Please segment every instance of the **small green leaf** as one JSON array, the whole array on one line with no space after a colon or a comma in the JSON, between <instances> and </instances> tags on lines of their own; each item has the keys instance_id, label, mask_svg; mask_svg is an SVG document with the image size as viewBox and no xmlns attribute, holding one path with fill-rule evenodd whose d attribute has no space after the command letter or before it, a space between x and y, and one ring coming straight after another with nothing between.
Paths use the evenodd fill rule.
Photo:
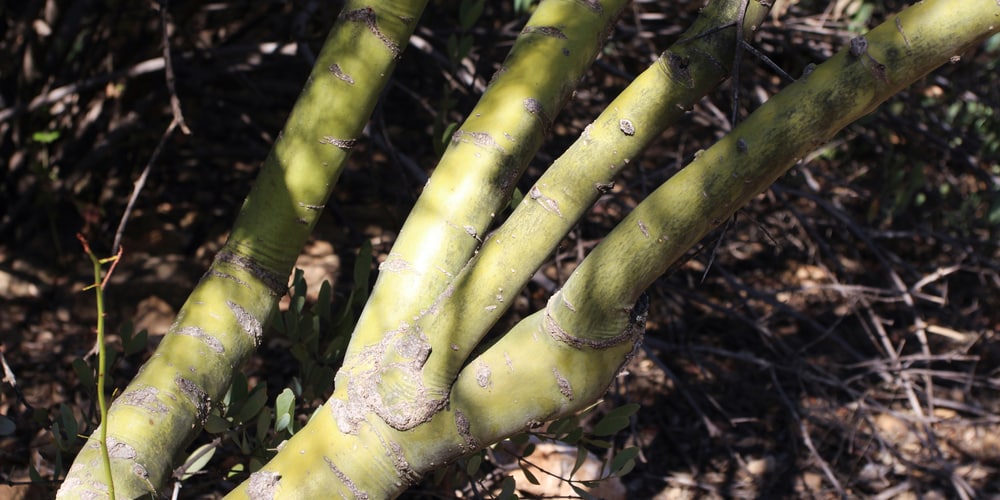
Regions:
<instances>
[{"instance_id":1,"label":"small green leaf","mask_svg":"<svg viewBox=\"0 0 1000 500\"><path fill-rule=\"evenodd\" d=\"M363 305L367 300L368 291L372 268L372 243L366 238L360 246L353 271L353 277L354 283L352 295L352 299L356 305Z\"/></svg>"},{"instance_id":2,"label":"small green leaf","mask_svg":"<svg viewBox=\"0 0 1000 500\"><path fill-rule=\"evenodd\" d=\"M524 195L522 191L519 188L515 187L512 193L510 202L508 208L513 209L515 208L523 201Z\"/></svg>"},{"instance_id":3,"label":"small green leaf","mask_svg":"<svg viewBox=\"0 0 1000 500\"><path fill-rule=\"evenodd\" d=\"M208 463L214 455L216 448L215 444L209 443L199 447L193 452L184 463L188 464L183 473L181 479L183 481L189 478L196 473L202 470Z\"/></svg>"},{"instance_id":4,"label":"small green leaf","mask_svg":"<svg viewBox=\"0 0 1000 500\"><path fill-rule=\"evenodd\" d=\"M451 467L440 467L435 469L433 473L432 479L432 483L436 485L440 485L444 483L443 482L448 471Z\"/></svg>"},{"instance_id":5,"label":"small green leaf","mask_svg":"<svg viewBox=\"0 0 1000 500\"><path fill-rule=\"evenodd\" d=\"M265 405L267 398L267 393L266 382L262 382L256 386L243 405L239 410L236 420L239 423L243 423L248 422L258 414Z\"/></svg>"},{"instance_id":6,"label":"small green leaf","mask_svg":"<svg viewBox=\"0 0 1000 500\"><path fill-rule=\"evenodd\" d=\"M295 295L290 299L289 312L294 314L301 315L305 305L306 301L306 297L304 293L301 295Z\"/></svg>"},{"instance_id":7,"label":"small green leaf","mask_svg":"<svg viewBox=\"0 0 1000 500\"><path fill-rule=\"evenodd\" d=\"M112 349L106 349L105 370L105 374L110 373L119 355L119 351Z\"/></svg>"},{"instance_id":8,"label":"small green leaf","mask_svg":"<svg viewBox=\"0 0 1000 500\"><path fill-rule=\"evenodd\" d=\"M586 462L589 455L588 450L584 447L581 446L577 448L577 454L575 463L570 475L571 478Z\"/></svg>"},{"instance_id":9,"label":"small green leaf","mask_svg":"<svg viewBox=\"0 0 1000 500\"><path fill-rule=\"evenodd\" d=\"M538 480L528 469L524 464L519 462L519 466L522 472L524 473L525 477L531 484L538 485L540 484Z\"/></svg>"},{"instance_id":10,"label":"small green leaf","mask_svg":"<svg viewBox=\"0 0 1000 500\"><path fill-rule=\"evenodd\" d=\"M292 300L300 298L304 300L307 290L307 285L304 276L304 271L297 267L294 272L292 291L293 291ZM301 306L296 311L301 313Z\"/></svg>"},{"instance_id":11,"label":"small green leaf","mask_svg":"<svg viewBox=\"0 0 1000 500\"><path fill-rule=\"evenodd\" d=\"M497 497L497 500L510 500L514 498L514 493L516 485L516 482L513 477L507 476L501 481L501 490Z\"/></svg>"},{"instance_id":12,"label":"small green leaf","mask_svg":"<svg viewBox=\"0 0 1000 500\"><path fill-rule=\"evenodd\" d=\"M134 325L130 320L126 320L122 325L119 330L119 335L122 339L123 345L127 345L131 339L134 333Z\"/></svg>"},{"instance_id":13,"label":"small green leaf","mask_svg":"<svg viewBox=\"0 0 1000 500\"><path fill-rule=\"evenodd\" d=\"M484 9L485 0L463 0L459 6L459 24L462 30L468 30L472 28L481 16Z\"/></svg>"},{"instance_id":14,"label":"small green leaf","mask_svg":"<svg viewBox=\"0 0 1000 500\"><path fill-rule=\"evenodd\" d=\"M217 434L228 431L230 428L230 422L226 419L213 412L209 414L206 420L204 430L211 434Z\"/></svg>"},{"instance_id":15,"label":"small green leaf","mask_svg":"<svg viewBox=\"0 0 1000 500\"><path fill-rule=\"evenodd\" d=\"M482 463L482 456L479 452L471 456L467 459L466 466L466 473L470 476L476 476Z\"/></svg>"},{"instance_id":16,"label":"small green leaf","mask_svg":"<svg viewBox=\"0 0 1000 500\"><path fill-rule=\"evenodd\" d=\"M288 428L289 433L294 433L293 423L294 419L295 399L294 393L290 389L286 388L277 396L275 404L275 429L278 433Z\"/></svg>"},{"instance_id":17,"label":"small green leaf","mask_svg":"<svg viewBox=\"0 0 1000 500\"><path fill-rule=\"evenodd\" d=\"M40 474L37 470L34 465L29 465L29 477L33 483L39 483L44 482Z\"/></svg>"},{"instance_id":18,"label":"small green leaf","mask_svg":"<svg viewBox=\"0 0 1000 500\"><path fill-rule=\"evenodd\" d=\"M145 351L148 343L148 331L144 329L140 331L124 345L125 356L129 356L141 352Z\"/></svg>"},{"instance_id":19,"label":"small green leaf","mask_svg":"<svg viewBox=\"0 0 1000 500\"><path fill-rule=\"evenodd\" d=\"M59 449L61 450L65 448L65 443L59 422L57 420L51 424L51 433L56 444Z\"/></svg>"},{"instance_id":20,"label":"small green leaf","mask_svg":"<svg viewBox=\"0 0 1000 500\"><path fill-rule=\"evenodd\" d=\"M331 323L331 308L330 306L332 302L332 286L328 280L324 280L321 285L320 289L317 296L317 304L314 309L321 320L327 324Z\"/></svg>"},{"instance_id":21,"label":"small green leaf","mask_svg":"<svg viewBox=\"0 0 1000 500\"><path fill-rule=\"evenodd\" d=\"M227 415L233 415L235 409L242 407L246 401L248 396L248 383L245 375L241 372L237 370L234 374L230 388L227 394L228 401L224 401L227 406Z\"/></svg>"},{"instance_id":22,"label":"small green leaf","mask_svg":"<svg viewBox=\"0 0 1000 500\"><path fill-rule=\"evenodd\" d=\"M514 0L514 9L517 14L520 15L527 13L531 8L534 3L534 0Z\"/></svg>"},{"instance_id":23,"label":"small green leaf","mask_svg":"<svg viewBox=\"0 0 1000 500\"><path fill-rule=\"evenodd\" d=\"M570 485L574 491L581 498L588 500L598 500L596 497L584 489L577 486L571 483Z\"/></svg>"},{"instance_id":24,"label":"small green leaf","mask_svg":"<svg viewBox=\"0 0 1000 500\"><path fill-rule=\"evenodd\" d=\"M442 149L442 151L447 148L451 141L455 132L459 127L459 123L455 122L451 122L445 127L443 132L440 138L440 142Z\"/></svg>"},{"instance_id":25,"label":"small green leaf","mask_svg":"<svg viewBox=\"0 0 1000 500\"><path fill-rule=\"evenodd\" d=\"M296 399L300 398L303 392L303 388L301 380L297 377L292 377L290 384L290 388Z\"/></svg>"},{"instance_id":26,"label":"small green leaf","mask_svg":"<svg viewBox=\"0 0 1000 500\"><path fill-rule=\"evenodd\" d=\"M614 472L614 476L622 477L630 473L633 469L635 465L635 460L628 460L622 465L620 469Z\"/></svg>"},{"instance_id":27,"label":"small green leaf","mask_svg":"<svg viewBox=\"0 0 1000 500\"><path fill-rule=\"evenodd\" d=\"M630 417L638 412L641 407L641 405L634 403L630 403L618 407L613 409L608 412L606 416L613 416Z\"/></svg>"},{"instance_id":28,"label":"small green leaf","mask_svg":"<svg viewBox=\"0 0 1000 500\"><path fill-rule=\"evenodd\" d=\"M333 385L336 374L335 370L327 366L317 366L314 371L310 374L309 380L309 384L314 396L318 396L333 388Z\"/></svg>"},{"instance_id":29,"label":"small green leaf","mask_svg":"<svg viewBox=\"0 0 1000 500\"><path fill-rule=\"evenodd\" d=\"M628 473L635 466L635 459L638 455L639 451L639 447L629 447L624 449L616 455L615 455L610 464L609 468L612 474L622 476Z\"/></svg>"},{"instance_id":30,"label":"small green leaf","mask_svg":"<svg viewBox=\"0 0 1000 500\"><path fill-rule=\"evenodd\" d=\"M59 139L60 135L60 132L56 130L51 130L47 131L42 131L36 132L32 134L32 140L39 143L48 144L52 143Z\"/></svg>"},{"instance_id":31,"label":"small green leaf","mask_svg":"<svg viewBox=\"0 0 1000 500\"><path fill-rule=\"evenodd\" d=\"M81 358L75 358L72 363L72 367L77 376L82 387L86 388L88 392L92 392L96 386L92 368Z\"/></svg>"},{"instance_id":32,"label":"small green leaf","mask_svg":"<svg viewBox=\"0 0 1000 500\"><path fill-rule=\"evenodd\" d=\"M547 432L558 436L570 432L572 429L579 428L579 419L575 416L569 416L558 420L549 425Z\"/></svg>"},{"instance_id":33,"label":"small green leaf","mask_svg":"<svg viewBox=\"0 0 1000 500\"><path fill-rule=\"evenodd\" d=\"M612 443L606 440L594 439L586 439L585 442L589 445L598 447L606 449L610 449L612 447Z\"/></svg>"},{"instance_id":34,"label":"small green leaf","mask_svg":"<svg viewBox=\"0 0 1000 500\"><path fill-rule=\"evenodd\" d=\"M584 433L584 429L580 427L577 427L560 439L568 444L575 445L580 442L582 438Z\"/></svg>"},{"instance_id":35,"label":"small green leaf","mask_svg":"<svg viewBox=\"0 0 1000 500\"><path fill-rule=\"evenodd\" d=\"M277 413L275 421L275 431L280 432L288 428L291 421L291 415L284 413Z\"/></svg>"},{"instance_id":36,"label":"small green leaf","mask_svg":"<svg viewBox=\"0 0 1000 500\"><path fill-rule=\"evenodd\" d=\"M72 442L78 433L78 424L74 415L73 414L71 407L65 404L60 404L59 411L60 413L59 418L68 440Z\"/></svg>"},{"instance_id":37,"label":"small green leaf","mask_svg":"<svg viewBox=\"0 0 1000 500\"><path fill-rule=\"evenodd\" d=\"M610 436L629 426L631 416L635 414L641 406L635 403L631 403L612 409L595 425L593 434L597 436Z\"/></svg>"},{"instance_id":38,"label":"small green leaf","mask_svg":"<svg viewBox=\"0 0 1000 500\"><path fill-rule=\"evenodd\" d=\"M285 330L288 337L292 342L299 342L300 338L300 330L299 325L301 317L294 309L293 304L282 315L284 319ZM293 303L296 299L292 299Z\"/></svg>"},{"instance_id":39,"label":"small green leaf","mask_svg":"<svg viewBox=\"0 0 1000 500\"><path fill-rule=\"evenodd\" d=\"M232 479L243 475L245 471L245 466L241 463L237 463L230 468L226 475L227 479Z\"/></svg>"},{"instance_id":40,"label":"small green leaf","mask_svg":"<svg viewBox=\"0 0 1000 500\"><path fill-rule=\"evenodd\" d=\"M512 436L508 440L516 447L520 447L525 445L529 441L530 437L529 433L523 433Z\"/></svg>"},{"instance_id":41,"label":"small green leaf","mask_svg":"<svg viewBox=\"0 0 1000 500\"><path fill-rule=\"evenodd\" d=\"M272 418L272 414L270 408L264 407L257 416L256 427L256 438L258 443L264 442L268 436L268 432L271 426Z\"/></svg>"}]
</instances>

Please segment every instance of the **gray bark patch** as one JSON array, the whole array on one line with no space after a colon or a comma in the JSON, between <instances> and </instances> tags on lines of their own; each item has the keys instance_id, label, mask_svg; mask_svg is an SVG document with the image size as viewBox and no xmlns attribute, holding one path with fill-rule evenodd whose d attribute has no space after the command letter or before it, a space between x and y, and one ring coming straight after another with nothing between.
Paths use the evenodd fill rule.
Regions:
<instances>
[{"instance_id":1,"label":"gray bark patch","mask_svg":"<svg viewBox=\"0 0 1000 500\"><path fill-rule=\"evenodd\" d=\"M269 500L275 498L276 489L282 477L277 473L269 471L258 471L250 475L247 491L248 497L252 500Z\"/></svg>"},{"instance_id":2,"label":"gray bark patch","mask_svg":"<svg viewBox=\"0 0 1000 500\"><path fill-rule=\"evenodd\" d=\"M269 271L254 259L234 253L230 250L224 249L217 254L215 258L215 263L226 263L237 267L251 274L262 282L271 294L273 296L279 296L284 294L287 290L287 275L283 275Z\"/></svg>"},{"instance_id":3,"label":"gray bark patch","mask_svg":"<svg viewBox=\"0 0 1000 500\"><path fill-rule=\"evenodd\" d=\"M298 202L298 206L311 211L321 211L325 208L324 204L315 205L317 204L307 204L302 202Z\"/></svg>"},{"instance_id":4,"label":"gray bark patch","mask_svg":"<svg viewBox=\"0 0 1000 500\"><path fill-rule=\"evenodd\" d=\"M491 373L490 367L486 363L481 360L476 360L476 379L477 383L480 387L485 389L492 386Z\"/></svg>"},{"instance_id":5,"label":"gray bark patch","mask_svg":"<svg viewBox=\"0 0 1000 500\"><path fill-rule=\"evenodd\" d=\"M395 442L391 442L387 444L384 441L382 445L391 450L390 453L393 460L393 465L398 477L407 485L412 485L419 481L421 477L409 464L405 456L402 446Z\"/></svg>"},{"instance_id":6,"label":"gray bark patch","mask_svg":"<svg viewBox=\"0 0 1000 500\"><path fill-rule=\"evenodd\" d=\"M327 144L332 145L340 149L345 150L351 150L356 143L356 139L345 139L335 138L331 136L325 136L320 139L320 144Z\"/></svg>"},{"instance_id":7,"label":"gray bark patch","mask_svg":"<svg viewBox=\"0 0 1000 500\"><path fill-rule=\"evenodd\" d=\"M356 499L361 500L366 500L369 498L367 494L360 489L349 477L334 464L330 458L324 456L323 459L331 470L346 487L354 494Z\"/></svg>"},{"instance_id":8,"label":"gray bark patch","mask_svg":"<svg viewBox=\"0 0 1000 500\"><path fill-rule=\"evenodd\" d=\"M352 403L346 407L336 408L338 421L343 421L348 427L364 418L364 409L373 412L389 426L402 431L411 429L429 420L448 404L447 392L429 390L423 383L422 369L431 351L428 339L419 330L404 324L400 329L388 332L381 342L364 348L359 354L354 369L349 370L348 399ZM361 402L362 407L354 402Z\"/></svg>"},{"instance_id":9,"label":"gray bark patch","mask_svg":"<svg viewBox=\"0 0 1000 500\"><path fill-rule=\"evenodd\" d=\"M546 210L555 214L561 218L563 217L557 201L543 194L537 185L531 188L528 194L529 198L538 202Z\"/></svg>"},{"instance_id":10,"label":"gray bark patch","mask_svg":"<svg viewBox=\"0 0 1000 500\"><path fill-rule=\"evenodd\" d=\"M197 412L196 417L203 426L210 410L210 398L206 391L199 387L196 383L179 376L175 378L175 383L188 400L195 406Z\"/></svg>"},{"instance_id":11,"label":"gray bark patch","mask_svg":"<svg viewBox=\"0 0 1000 500\"><path fill-rule=\"evenodd\" d=\"M411 271L415 272L414 266L406 260L399 257L397 253L396 255L390 253L387 259L379 265L379 271L390 272L400 272Z\"/></svg>"},{"instance_id":12,"label":"gray bark patch","mask_svg":"<svg viewBox=\"0 0 1000 500\"><path fill-rule=\"evenodd\" d=\"M526 98L523 102L524 108L530 113L540 119L543 126L546 131L551 127L551 119L545 111L541 102L533 98Z\"/></svg>"},{"instance_id":13,"label":"gray bark patch","mask_svg":"<svg viewBox=\"0 0 1000 500\"><path fill-rule=\"evenodd\" d=\"M690 60L687 58L672 52L668 52L666 62L662 56L658 61L658 65L670 79L678 82L690 90L694 87L694 81L689 69Z\"/></svg>"},{"instance_id":14,"label":"gray bark patch","mask_svg":"<svg viewBox=\"0 0 1000 500\"><path fill-rule=\"evenodd\" d=\"M643 221L639 220L638 222L638 226L644 237L649 238L650 236L649 230Z\"/></svg>"},{"instance_id":15,"label":"gray bark patch","mask_svg":"<svg viewBox=\"0 0 1000 500\"><path fill-rule=\"evenodd\" d=\"M625 119L621 119L619 123L620 131L627 136L634 136L636 130L633 123L629 120Z\"/></svg>"},{"instance_id":16,"label":"gray bark patch","mask_svg":"<svg viewBox=\"0 0 1000 500\"><path fill-rule=\"evenodd\" d=\"M634 307L626 311L630 314L629 322L621 333L605 340L596 340L574 336L561 327L550 311L554 306L553 302L557 297L553 296L546 308L543 320L543 328L546 333L555 340L566 344L576 349L605 349L626 342L633 342L639 339L644 333L646 309L648 305L648 298L641 298ZM558 296L563 297L562 292Z\"/></svg>"},{"instance_id":17,"label":"gray bark patch","mask_svg":"<svg viewBox=\"0 0 1000 500\"><path fill-rule=\"evenodd\" d=\"M481 445L471 432L471 426L468 418L461 410L455 409L455 422L456 428L459 434L464 440L463 453L470 453L481 448Z\"/></svg>"},{"instance_id":18,"label":"gray bark patch","mask_svg":"<svg viewBox=\"0 0 1000 500\"><path fill-rule=\"evenodd\" d=\"M263 329L261 322L251 313L235 302L227 300L226 304L232 312L237 322L245 333L251 338L255 346L259 345L262 337Z\"/></svg>"},{"instance_id":19,"label":"gray bark patch","mask_svg":"<svg viewBox=\"0 0 1000 500\"><path fill-rule=\"evenodd\" d=\"M224 346L218 339L204 331L202 328L193 326L188 326L179 329L173 333L193 337L199 340L212 350L219 354L223 354L225 350Z\"/></svg>"},{"instance_id":20,"label":"gray bark patch","mask_svg":"<svg viewBox=\"0 0 1000 500\"><path fill-rule=\"evenodd\" d=\"M598 14L603 13L603 8L598 0L579 0L577 1L593 11Z\"/></svg>"},{"instance_id":21,"label":"gray bark patch","mask_svg":"<svg viewBox=\"0 0 1000 500\"><path fill-rule=\"evenodd\" d=\"M500 144L496 142L490 134L485 132L470 132L459 130L452 135L452 142L464 142L473 144L482 147L496 150L504 154L505 150Z\"/></svg>"},{"instance_id":22,"label":"gray bark patch","mask_svg":"<svg viewBox=\"0 0 1000 500\"><path fill-rule=\"evenodd\" d=\"M573 400L573 390L571 385L568 379L567 379L559 372L557 368L553 367L552 371L555 377L560 393L569 400Z\"/></svg>"},{"instance_id":23,"label":"gray bark patch","mask_svg":"<svg viewBox=\"0 0 1000 500\"><path fill-rule=\"evenodd\" d=\"M249 283L238 278L230 274L222 272L216 269L209 269L209 275L218 278L232 281L236 283L242 287L249 289L250 287Z\"/></svg>"},{"instance_id":24,"label":"gray bark patch","mask_svg":"<svg viewBox=\"0 0 1000 500\"><path fill-rule=\"evenodd\" d=\"M535 34L561 39L567 39L567 37L562 30L555 26L527 26L522 30L522 34Z\"/></svg>"},{"instance_id":25,"label":"gray bark patch","mask_svg":"<svg viewBox=\"0 0 1000 500\"><path fill-rule=\"evenodd\" d=\"M370 7L363 8L345 12L341 14L341 17L349 21L358 22L364 24L374 36L380 40L391 52L394 59L398 60L401 54L401 48L397 43L380 31L377 22L377 16L374 10Z\"/></svg>"},{"instance_id":26,"label":"gray bark patch","mask_svg":"<svg viewBox=\"0 0 1000 500\"><path fill-rule=\"evenodd\" d=\"M335 77L353 86L355 82L353 78L341 69L341 67L337 64L331 64L328 69L331 74Z\"/></svg>"},{"instance_id":27,"label":"gray bark patch","mask_svg":"<svg viewBox=\"0 0 1000 500\"><path fill-rule=\"evenodd\" d=\"M122 404L139 407L156 414L162 415L169 412L168 407L158 400L158 388L148 386L128 391L121 397Z\"/></svg>"},{"instance_id":28,"label":"gray bark patch","mask_svg":"<svg viewBox=\"0 0 1000 500\"><path fill-rule=\"evenodd\" d=\"M329 402L329 407L339 431L344 434L353 435L357 435L358 425L363 419L365 408L364 403L350 398L346 403L338 399L334 399Z\"/></svg>"},{"instance_id":29,"label":"gray bark patch","mask_svg":"<svg viewBox=\"0 0 1000 500\"><path fill-rule=\"evenodd\" d=\"M134 460L137 456L137 452L135 448L128 444L120 441L112 437L108 437L107 441L109 457L115 459Z\"/></svg>"}]
</instances>

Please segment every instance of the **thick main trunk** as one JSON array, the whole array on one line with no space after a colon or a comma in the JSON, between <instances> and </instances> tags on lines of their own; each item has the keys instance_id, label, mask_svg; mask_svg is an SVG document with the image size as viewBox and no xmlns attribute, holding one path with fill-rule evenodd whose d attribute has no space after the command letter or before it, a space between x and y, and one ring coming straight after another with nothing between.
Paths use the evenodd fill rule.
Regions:
<instances>
[{"instance_id":1,"label":"thick main trunk","mask_svg":"<svg viewBox=\"0 0 1000 500\"><path fill-rule=\"evenodd\" d=\"M376 101L417 22L425 1L352 3L345 6L321 52L309 80L241 210L228 241L180 311L156 352L111 407L108 424L108 441L117 496L127 498L155 495L169 476L175 459L199 431L213 403L224 396L234 373L259 343L263 327L276 309L279 297L284 293L293 264L323 208L353 144L361 134ZM58 494L59 498L105 498L109 494L100 474L100 457L98 443L92 439L76 458Z\"/></svg>"}]
</instances>

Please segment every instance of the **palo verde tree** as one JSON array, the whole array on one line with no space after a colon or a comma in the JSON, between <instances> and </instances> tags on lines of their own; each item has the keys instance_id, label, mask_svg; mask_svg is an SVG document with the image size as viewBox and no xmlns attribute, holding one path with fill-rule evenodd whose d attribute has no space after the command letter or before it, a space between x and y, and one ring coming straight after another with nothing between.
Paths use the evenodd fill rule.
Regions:
<instances>
[{"instance_id":1,"label":"palo verde tree","mask_svg":"<svg viewBox=\"0 0 1000 500\"><path fill-rule=\"evenodd\" d=\"M391 498L435 468L527 428L581 410L598 399L641 341L647 304L642 292L689 248L816 147L908 85L999 30L1000 4L993 0L927 0L900 12L788 86L651 194L590 253L543 309L519 322L494 342L482 346L483 339L563 236L643 149L728 75L771 4L762 0L712 0L689 30L628 86L524 195L499 227L495 216L510 203L516 183L576 84L594 59L625 2L620 0L544 0L536 9L480 101L457 131L399 234L352 335L332 396L265 466L229 495L233 498ZM194 438L275 315L297 255L326 204L347 159L418 22L424 2L360 1L346 3L285 126L244 204L227 243L187 301L153 357L113 403L105 427L116 496L134 498L159 495L176 459ZM109 492L97 439L91 439L76 459L59 493L59 498L102 498Z\"/></svg>"}]
</instances>

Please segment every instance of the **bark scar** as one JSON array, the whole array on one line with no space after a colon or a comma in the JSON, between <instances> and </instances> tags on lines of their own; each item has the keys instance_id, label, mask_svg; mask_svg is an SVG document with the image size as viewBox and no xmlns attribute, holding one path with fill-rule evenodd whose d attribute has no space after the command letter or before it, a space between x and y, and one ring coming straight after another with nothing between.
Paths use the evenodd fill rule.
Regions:
<instances>
[{"instance_id":1,"label":"bark scar","mask_svg":"<svg viewBox=\"0 0 1000 500\"><path fill-rule=\"evenodd\" d=\"M377 16L374 10L370 6L358 9L344 12L341 16L346 20L364 24L374 36L380 40L390 51L394 59L398 60L402 53L400 46L394 41L383 33L378 26Z\"/></svg>"}]
</instances>

